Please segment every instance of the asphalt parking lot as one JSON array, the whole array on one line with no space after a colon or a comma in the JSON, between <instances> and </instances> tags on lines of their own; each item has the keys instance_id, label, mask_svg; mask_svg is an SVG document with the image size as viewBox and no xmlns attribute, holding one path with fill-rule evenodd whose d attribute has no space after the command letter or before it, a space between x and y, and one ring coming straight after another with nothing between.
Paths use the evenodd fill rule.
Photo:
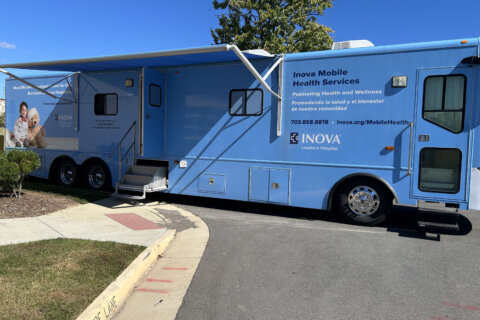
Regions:
<instances>
[{"instance_id":1,"label":"asphalt parking lot","mask_svg":"<svg viewBox=\"0 0 480 320\"><path fill-rule=\"evenodd\" d=\"M176 319L426 319L435 320L458 319L480 319L480 233L476 227L480 225L480 212L463 212L461 218L461 231L457 233L427 233L415 225L415 208L396 207L393 219L380 227L363 227L343 224L330 214L311 210L205 199L175 197L168 200L200 216L210 228L210 238L207 248Z\"/></svg>"}]
</instances>

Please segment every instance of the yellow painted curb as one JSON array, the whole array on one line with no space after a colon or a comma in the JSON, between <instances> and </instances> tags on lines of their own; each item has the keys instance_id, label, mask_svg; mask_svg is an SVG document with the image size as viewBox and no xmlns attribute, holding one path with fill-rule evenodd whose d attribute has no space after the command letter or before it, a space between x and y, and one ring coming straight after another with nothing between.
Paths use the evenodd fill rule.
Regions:
<instances>
[{"instance_id":1,"label":"yellow painted curb","mask_svg":"<svg viewBox=\"0 0 480 320\"><path fill-rule=\"evenodd\" d=\"M165 250L173 239L175 234L175 230L168 230L164 235L147 248L123 271L121 275L104 290L80 315L76 320L104 320L112 318L113 314L120 309L123 304L137 282Z\"/></svg>"}]
</instances>

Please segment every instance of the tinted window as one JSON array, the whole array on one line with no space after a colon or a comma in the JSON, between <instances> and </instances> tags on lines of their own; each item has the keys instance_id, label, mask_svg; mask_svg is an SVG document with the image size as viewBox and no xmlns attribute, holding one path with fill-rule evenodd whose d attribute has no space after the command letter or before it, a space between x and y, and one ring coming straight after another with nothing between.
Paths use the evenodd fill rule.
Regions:
<instances>
[{"instance_id":1,"label":"tinted window","mask_svg":"<svg viewBox=\"0 0 480 320\"><path fill-rule=\"evenodd\" d=\"M420 157L420 164L419 187L420 190L428 192L452 193L456 193L460 190L461 158L461 150L455 149L425 148L421 150Z\"/></svg>"},{"instance_id":2,"label":"tinted window","mask_svg":"<svg viewBox=\"0 0 480 320\"><path fill-rule=\"evenodd\" d=\"M263 91L260 89L241 89L237 90L232 90L230 93L230 100L229 111L230 115L239 116L244 116L253 115L257 116L262 114L263 108Z\"/></svg>"},{"instance_id":3,"label":"tinted window","mask_svg":"<svg viewBox=\"0 0 480 320\"><path fill-rule=\"evenodd\" d=\"M150 84L149 89L149 102L151 106L160 107L161 105L161 87L157 85L153 84Z\"/></svg>"},{"instance_id":4,"label":"tinted window","mask_svg":"<svg viewBox=\"0 0 480 320\"><path fill-rule=\"evenodd\" d=\"M457 134L463 130L463 124L465 101L466 78L462 75L449 75L447 76L434 76L425 78L423 109L423 117L424 119Z\"/></svg>"},{"instance_id":5,"label":"tinted window","mask_svg":"<svg viewBox=\"0 0 480 320\"><path fill-rule=\"evenodd\" d=\"M94 100L94 111L96 115L116 115L118 112L118 98L117 94L96 94Z\"/></svg>"}]
</instances>

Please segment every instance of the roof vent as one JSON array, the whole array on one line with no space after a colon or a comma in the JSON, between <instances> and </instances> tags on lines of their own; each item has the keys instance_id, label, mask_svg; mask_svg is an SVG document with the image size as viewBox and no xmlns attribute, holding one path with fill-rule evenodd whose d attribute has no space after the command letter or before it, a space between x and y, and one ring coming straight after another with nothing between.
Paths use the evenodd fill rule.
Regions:
<instances>
[{"instance_id":1,"label":"roof vent","mask_svg":"<svg viewBox=\"0 0 480 320\"><path fill-rule=\"evenodd\" d=\"M353 48L370 47L374 47L373 43L368 40L349 40L351 41L335 42L334 42L332 46L332 50L348 49Z\"/></svg>"}]
</instances>

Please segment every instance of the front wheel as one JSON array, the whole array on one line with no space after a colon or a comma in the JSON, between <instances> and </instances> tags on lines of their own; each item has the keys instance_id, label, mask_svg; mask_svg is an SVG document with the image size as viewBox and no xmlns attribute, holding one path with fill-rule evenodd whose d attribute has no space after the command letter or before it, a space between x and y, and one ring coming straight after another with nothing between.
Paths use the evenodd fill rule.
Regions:
<instances>
[{"instance_id":1,"label":"front wheel","mask_svg":"<svg viewBox=\"0 0 480 320\"><path fill-rule=\"evenodd\" d=\"M365 179L355 179L347 182L340 186L335 198L335 205L336 209L343 217L347 221L354 224L373 226L382 223L386 218L391 209L392 203L392 199L385 187L375 180Z\"/></svg>"}]
</instances>

